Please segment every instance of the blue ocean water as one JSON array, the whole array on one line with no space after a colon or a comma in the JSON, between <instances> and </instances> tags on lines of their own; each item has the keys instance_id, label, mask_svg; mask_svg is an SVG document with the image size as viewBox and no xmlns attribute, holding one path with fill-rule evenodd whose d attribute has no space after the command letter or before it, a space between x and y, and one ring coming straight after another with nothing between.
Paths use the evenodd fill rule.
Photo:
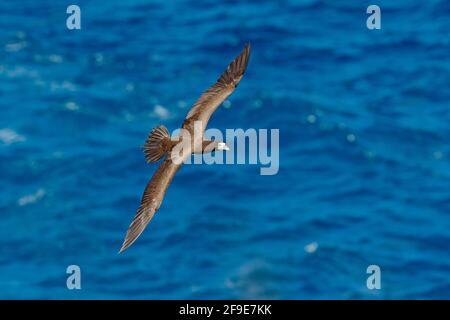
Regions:
<instances>
[{"instance_id":1,"label":"blue ocean water","mask_svg":"<svg viewBox=\"0 0 450 320\"><path fill-rule=\"evenodd\" d=\"M450 298L450 103L450 3L446 1L377 1L382 13L382 30L367 30L366 24L368 1L234 1L191 0L183 1L80 1L82 30L66 29L66 2L44 1L0 1L0 298L81 299L267 298L280 299L413 299ZM140 148L150 130L161 123L173 130L180 126L191 104L217 77L248 41L253 45L248 72L227 104L215 113L208 126L218 128L280 128L280 169L276 176L260 176L258 165L185 165L176 176L158 213L136 243L125 254L117 254L128 226L138 206L143 189L157 166L146 164ZM74 264L81 267L81 290L66 289L66 267ZM369 290L366 286L368 265L381 267L381 290Z\"/></svg>"}]
</instances>

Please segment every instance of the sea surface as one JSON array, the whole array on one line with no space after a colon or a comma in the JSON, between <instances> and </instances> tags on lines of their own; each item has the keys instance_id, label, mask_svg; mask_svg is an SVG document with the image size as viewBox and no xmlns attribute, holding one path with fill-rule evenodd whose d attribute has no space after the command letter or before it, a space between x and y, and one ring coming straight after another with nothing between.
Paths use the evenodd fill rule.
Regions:
<instances>
[{"instance_id":1,"label":"sea surface","mask_svg":"<svg viewBox=\"0 0 450 320\"><path fill-rule=\"evenodd\" d=\"M368 1L238 1L234 0L144 1L74 1L81 7L81 30L67 30L67 4L63 1L0 1L0 299L266 299L450 299L450 1L376 1L381 9L381 31L366 28ZM211 165L184 165L177 174L158 212L138 241L124 253L118 254L127 228L138 207L144 187L158 165L145 163L141 148L150 129L162 123L171 131L180 127L191 105L217 78L248 41L253 49L247 72L233 96L214 113L209 128L280 129L279 172L273 176L260 176L261 164ZM81 269L81 290L68 290L66 268L76 264ZM370 290L366 285L369 265L378 265L381 271L381 289Z\"/></svg>"}]
</instances>

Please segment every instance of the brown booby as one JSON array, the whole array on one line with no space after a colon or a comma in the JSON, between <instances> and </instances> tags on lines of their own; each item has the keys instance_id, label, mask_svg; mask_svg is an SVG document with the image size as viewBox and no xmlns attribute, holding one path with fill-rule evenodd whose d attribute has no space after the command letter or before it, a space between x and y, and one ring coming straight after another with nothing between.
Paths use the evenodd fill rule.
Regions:
<instances>
[{"instance_id":1,"label":"brown booby","mask_svg":"<svg viewBox=\"0 0 450 320\"><path fill-rule=\"evenodd\" d=\"M149 163L156 162L165 156L165 160L160 165L147 185L142 196L141 203L133 220L130 225L119 253L131 246L143 231L159 208L169 185L183 161L195 153L211 152L215 150L228 150L227 146L222 142L206 140L203 136L210 117L225 99L232 94L245 73L250 54L250 45L246 45L240 54L230 64L214 85L209 88L193 105L183 122L182 129L188 133L189 141L182 139L175 140L171 138L167 129L162 124L151 131L144 145L145 160ZM181 154L175 162L174 149L182 149Z\"/></svg>"}]
</instances>

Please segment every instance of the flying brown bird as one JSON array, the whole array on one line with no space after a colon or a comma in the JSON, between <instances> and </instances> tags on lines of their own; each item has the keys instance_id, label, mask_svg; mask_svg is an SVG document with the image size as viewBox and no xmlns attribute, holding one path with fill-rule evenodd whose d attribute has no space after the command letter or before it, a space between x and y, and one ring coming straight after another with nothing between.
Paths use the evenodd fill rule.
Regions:
<instances>
[{"instance_id":1,"label":"flying brown bird","mask_svg":"<svg viewBox=\"0 0 450 320\"><path fill-rule=\"evenodd\" d=\"M208 122L211 116L220 105L237 87L245 72L250 57L250 45L246 45L241 53L230 64L214 85L204 92L191 108L182 126L187 135L183 135L177 140L171 138L166 128L162 124L151 131L144 145L145 160L149 163L156 162L165 156L165 158L145 188L140 205L134 218L128 229L126 236L119 253L131 246L144 230L160 206L169 185L183 161L195 153L204 153L219 150L229 150L224 142L205 140L203 136Z\"/></svg>"}]
</instances>

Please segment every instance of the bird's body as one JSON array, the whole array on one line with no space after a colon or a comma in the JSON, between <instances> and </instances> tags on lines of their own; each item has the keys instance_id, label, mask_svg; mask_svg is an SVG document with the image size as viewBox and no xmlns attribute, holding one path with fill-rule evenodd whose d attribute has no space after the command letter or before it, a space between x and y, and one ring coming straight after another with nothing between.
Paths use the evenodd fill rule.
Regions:
<instances>
[{"instance_id":1,"label":"bird's body","mask_svg":"<svg viewBox=\"0 0 450 320\"><path fill-rule=\"evenodd\" d=\"M215 84L202 94L192 107L183 123L181 133L177 140L172 140L165 126L158 126L152 130L144 146L144 152L147 162L155 162L166 156L145 188L141 203L133 220L128 229L125 239L119 252L123 251L133 244L143 231L158 209L173 178L184 161L194 153L211 152L215 150L228 150L223 142L204 140L204 132L208 122L213 113L220 105L236 88L246 69L250 53L250 47L248 44L240 54L228 67Z\"/></svg>"}]
</instances>

